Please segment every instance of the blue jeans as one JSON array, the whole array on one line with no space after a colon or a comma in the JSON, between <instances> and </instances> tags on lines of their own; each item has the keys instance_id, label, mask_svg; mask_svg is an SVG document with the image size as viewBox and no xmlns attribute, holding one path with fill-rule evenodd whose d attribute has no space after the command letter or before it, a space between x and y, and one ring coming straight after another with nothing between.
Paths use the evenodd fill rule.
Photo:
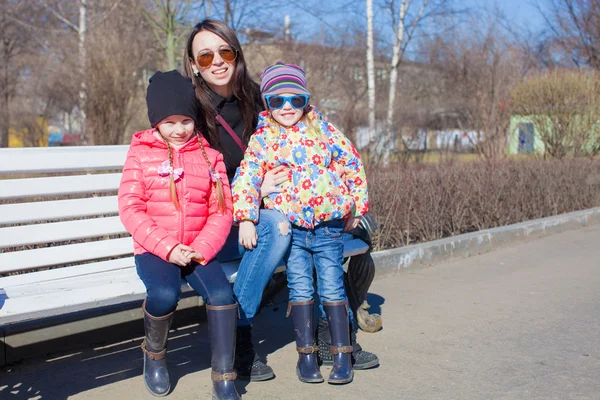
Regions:
<instances>
[{"instance_id":1,"label":"blue jeans","mask_svg":"<svg viewBox=\"0 0 600 400\"><path fill-rule=\"evenodd\" d=\"M207 304L216 306L229 305L235 303L235 298L231 286L219 264L215 259L204 266L193 262L184 267L170 263L151 253L145 253L135 256L136 271L146 287L147 293L145 310L151 315L155 317L165 316L176 309L180 296L181 278L185 279L196 292L201 295Z\"/></svg>"},{"instance_id":2,"label":"blue jeans","mask_svg":"<svg viewBox=\"0 0 600 400\"><path fill-rule=\"evenodd\" d=\"M344 241L342 234L344 224L343 220L334 220L323 223L312 229L308 229L292 226L292 242L289 252L286 256L287 275L290 292L290 302L300 302L312 300L314 296L313 267L317 271L317 288L319 296L322 302L337 302L346 300L344 285L343 259Z\"/></svg>"},{"instance_id":3,"label":"blue jeans","mask_svg":"<svg viewBox=\"0 0 600 400\"><path fill-rule=\"evenodd\" d=\"M224 247L217 256L217 260L221 262L231 261L242 258L238 271L233 289L239 304L240 315L239 326L243 326L251 324L257 312L261 302L264 289L278 266L283 265L283 257L289 248L291 236L290 224L285 216L277 211L260 209L259 221L256 226L258 238L257 245L253 250L247 250L239 244L239 232L237 227L233 227Z\"/></svg>"},{"instance_id":4,"label":"blue jeans","mask_svg":"<svg viewBox=\"0 0 600 400\"><path fill-rule=\"evenodd\" d=\"M353 311L351 307L348 307L350 325L353 326L353 325L356 321L355 320ZM319 310L322 318L326 318L326 314L321 299L320 301L320 297L318 302L319 306ZM349 241L354 239L354 237L351 233L343 232L342 235L344 242Z\"/></svg>"}]
</instances>

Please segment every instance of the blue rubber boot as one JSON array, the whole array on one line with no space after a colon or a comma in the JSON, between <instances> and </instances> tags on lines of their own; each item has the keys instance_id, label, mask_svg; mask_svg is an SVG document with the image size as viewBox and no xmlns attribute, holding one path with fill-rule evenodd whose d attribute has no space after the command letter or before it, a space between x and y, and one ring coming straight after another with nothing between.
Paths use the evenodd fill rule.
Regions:
<instances>
[{"instance_id":1,"label":"blue rubber boot","mask_svg":"<svg viewBox=\"0 0 600 400\"><path fill-rule=\"evenodd\" d=\"M314 300L303 302L289 302L287 316L291 315L295 333L296 347L299 354L296 370L299 380L306 383L323 383L324 379L320 371L317 361L317 347L314 341L313 314Z\"/></svg>"},{"instance_id":2,"label":"blue rubber boot","mask_svg":"<svg viewBox=\"0 0 600 400\"><path fill-rule=\"evenodd\" d=\"M211 377L213 383L212 400L241 400L234 383L237 375L233 368L235 355L236 331L236 323L238 315L238 303L222 306L215 306L207 305L207 315L211 345L211 364L212 368Z\"/></svg>"},{"instance_id":3,"label":"blue rubber boot","mask_svg":"<svg viewBox=\"0 0 600 400\"><path fill-rule=\"evenodd\" d=\"M169 392L171 388L170 380L166 362L167 346L168 333L174 316L174 312L162 317L156 317L152 316L145 310L145 302L142 307L144 314L145 338L141 346L144 353L144 361L143 372L145 385L151 394L159 397L166 396Z\"/></svg>"},{"instance_id":4,"label":"blue rubber boot","mask_svg":"<svg viewBox=\"0 0 600 400\"><path fill-rule=\"evenodd\" d=\"M350 383L353 379L353 370L351 356L353 349L350 342L348 311L348 305L346 300L341 302L324 302L323 305L327 316L331 337L331 345L330 349L333 359L333 366L327 383L334 384L343 384Z\"/></svg>"}]
</instances>

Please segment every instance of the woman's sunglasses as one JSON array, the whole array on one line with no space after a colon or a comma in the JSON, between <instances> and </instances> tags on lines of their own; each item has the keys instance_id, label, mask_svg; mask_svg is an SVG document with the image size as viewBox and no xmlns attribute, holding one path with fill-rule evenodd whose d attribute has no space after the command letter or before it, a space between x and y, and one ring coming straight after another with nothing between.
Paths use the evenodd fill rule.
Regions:
<instances>
[{"instance_id":1,"label":"woman's sunglasses","mask_svg":"<svg viewBox=\"0 0 600 400\"><path fill-rule=\"evenodd\" d=\"M232 47L223 47L218 50L219 55L224 61L228 63L232 63L237 57L237 50ZM214 52L210 51L206 51L201 53L197 55L196 61L199 66L204 68L210 66L214 59Z\"/></svg>"},{"instance_id":2,"label":"woman's sunglasses","mask_svg":"<svg viewBox=\"0 0 600 400\"><path fill-rule=\"evenodd\" d=\"M303 94L298 95L290 96L272 95L265 96L266 103L269 109L281 109L288 101L293 109L303 109L307 106L310 96Z\"/></svg>"}]
</instances>

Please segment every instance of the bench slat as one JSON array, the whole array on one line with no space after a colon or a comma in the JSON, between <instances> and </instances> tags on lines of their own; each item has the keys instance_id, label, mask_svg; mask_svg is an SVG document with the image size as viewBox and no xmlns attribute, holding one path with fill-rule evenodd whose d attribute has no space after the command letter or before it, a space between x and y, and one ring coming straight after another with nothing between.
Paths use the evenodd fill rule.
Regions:
<instances>
[{"instance_id":1,"label":"bench slat","mask_svg":"<svg viewBox=\"0 0 600 400\"><path fill-rule=\"evenodd\" d=\"M38 221L55 220L76 218L93 216L110 214L114 214L118 212L118 200L117 196L104 196L79 199L50 201L46 202L21 203L0 205L0 222L7 225L9 224L26 223Z\"/></svg>"},{"instance_id":2,"label":"bench slat","mask_svg":"<svg viewBox=\"0 0 600 400\"><path fill-rule=\"evenodd\" d=\"M7 298L0 312L0 320L3 325L43 317L47 317L99 307L122 303L128 301L143 299L145 295L145 289L143 284L133 268L119 273L114 272L102 274L96 274L94 282L90 282L86 285L80 280L74 281L72 287L33 296L12 297L11 293L7 291Z\"/></svg>"},{"instance_id":3,"label":"bench slat","mask_svg":"<svg viewBox=\"0 0 600 400\"><path fill-rule=\"evenodd\" d=\"M358 255L363 254L368 251L369 247L366 243L361 240L354 237L350 240L344 240L344 257L350 257Z\"/></svg>"},{"instance_id":4,"label":"bench slat","mask_svg":"<svg viewBox=\"0 0 600 400\"><path fill-rule=\"evenodd\" d=\"M10 179L0 180L0 200L7 200L59 195L98 193L116 191L119 186L122 173L112 173L110 174L82 175L55 177L36 178L18 179Z\"/></svg>"},{"instance_id":5,"label":"bench slat","mask_svg":"<svg viewBox=\"0 0 600 400\"><path fill-rule=\"evenodd\" d=\"M0 254L0 273L4 273L66 264L82 261L93 260L103 258L115 257L127 255L133 253L133 243L131 237L76 244L36 249L5 253Z\"/></svg>"},{"instance_id":6,"label":"bench slat","mask_svg":"<svg viewBox=\"0 0 600 400\"><path fill-rule=\"evenodd\" d=\"M144 299L146 294L144 285L137 275L135 267L114 271L109 271L78 277L69 278L36 286L37 292L31 294L26 291L27 287L7 288L5 304L0 310L0 325L7 325L12 323L53 316ZM186 282L182 281L182 292L186 293L192 290Z\"/></svg>"},{"instance_id":7,"label":"bench slat","mask_svg":"<svg viewBox=\"0 0 600 400\"><path fill-rule=\"evenodd\" d=\"M0 287L10 291L14 288L20 291L25 289L18 289L24 287L47 283L53 284L54 282L79 276L92 275L105 272L116 271L123 269L135 267L134 257L127 257L112 260L90 263L86 264L54 269L4 277L0 278Z\"/></svg>"},{"instance_id":8,"label":"bench slat","mask_svg":"<svg viewBox=\"0 0 600 400\"><path fill-rule=\"evenodd\" d=\"M70 147L42 148L0 149L0 174L43 173L89 171L95 171L115 169L121 169L125 161L129 146L92 146Z\"/></svg>"},{"instance_id":9,"label":"bench slat","mask_svg":"<svg viewBox=\"0 0 600 400\"><path fill-rule=\"evenodd\" d=\"M97 218L63 222L18 226L14 227L0 228L0 249L5 248L38 244L59 242L112 235L127 233L121 222L119 217L109 217L105 218Z\"/></svg>"}]
</instances>

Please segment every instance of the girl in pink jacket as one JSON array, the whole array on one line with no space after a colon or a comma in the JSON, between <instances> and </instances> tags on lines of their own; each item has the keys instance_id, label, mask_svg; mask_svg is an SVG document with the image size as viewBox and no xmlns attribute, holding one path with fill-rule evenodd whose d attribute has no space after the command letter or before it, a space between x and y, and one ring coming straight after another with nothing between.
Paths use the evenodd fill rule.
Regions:
<instances>
[{"instance_id":1,"label":"girl in pink jacket","mask_svg":"<svg viewBox=\"0 0 600 400\"><path fill-rule=\"evenodd\" d=\"M237 305L231 286L215 256L224 244L232 225L232 207L231 194L222 155L209 147L207 142L196 129L199 109L191 80L182 76L176 71L156 73L150 80L147 92L148 116L152 129L134 134L124 167L118 195L120 219L133 237L136 271L146 287L147 294L143 307L146 336L142 346L144 354L144 381L149 391L156 396L164 396L170 391L170 384L166 361L168 333L180 295L181 278L185 279L206 301L212 354L213 399L240 399L233 383L237 375L233 370Z\"/></svg>"}]
</instances>

